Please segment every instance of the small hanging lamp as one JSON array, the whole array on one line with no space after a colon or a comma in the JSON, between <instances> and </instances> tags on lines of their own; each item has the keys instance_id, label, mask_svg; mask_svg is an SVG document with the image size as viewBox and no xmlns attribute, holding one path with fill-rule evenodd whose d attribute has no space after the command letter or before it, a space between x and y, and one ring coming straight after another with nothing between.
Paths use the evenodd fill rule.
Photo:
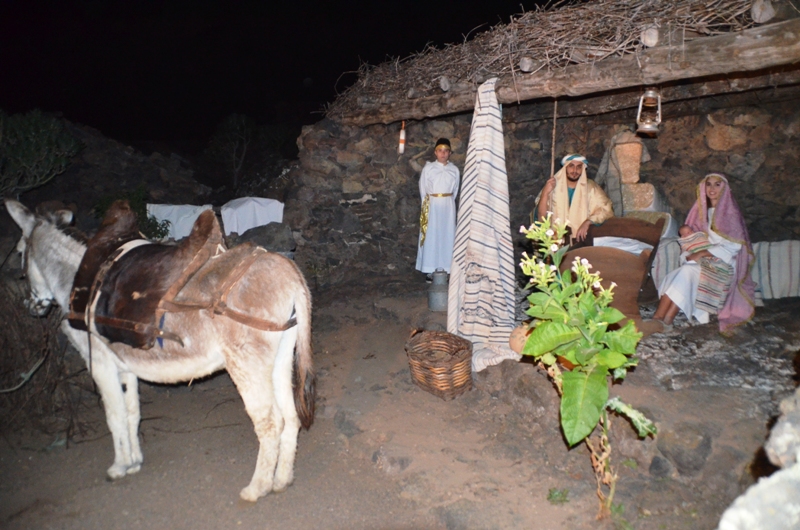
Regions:
<instances>
[{"instance_id":1,"label":"small hanging lamp","mask_svg":"<svg viewBox=\"0 0 800 530\"><path fill-rule=\"evenodd\" d=\"M636 120L637 124L637 134L649 136L656 136L658 133L658 126L661 122L661 95L657 88L647 88L640 98Z\"/></svg>"},{"instance_id":2,"label":"small hanging lamp","mask_svg":"<svg viewBox=\"0 0 800 530\"><path fill-rule=\"evenodd\" d=\"M401 126L398 149L398 154L403 154L405 149L406 137L405 125L405 121L402 121Z\"/></svg>"}]
</instances>

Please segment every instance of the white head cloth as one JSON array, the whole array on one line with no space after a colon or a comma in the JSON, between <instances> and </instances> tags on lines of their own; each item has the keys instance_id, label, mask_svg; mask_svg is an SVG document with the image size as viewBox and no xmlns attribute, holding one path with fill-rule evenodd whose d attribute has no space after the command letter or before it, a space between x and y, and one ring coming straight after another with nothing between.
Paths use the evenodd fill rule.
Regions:
<instances>
[{"instance_id":1,"label":"white head cloth","mask_svg":"<svg viewBox=\"0 0 800 530\"><path fill-rule=\"evenodd\" d=\"M588 163L587 159L583 156L578 154L568 154L562 158L561 162L562 166L566 166L569 162L573 161L577 161L582 163L588 167Z\"/></svg>"}]
</instances>

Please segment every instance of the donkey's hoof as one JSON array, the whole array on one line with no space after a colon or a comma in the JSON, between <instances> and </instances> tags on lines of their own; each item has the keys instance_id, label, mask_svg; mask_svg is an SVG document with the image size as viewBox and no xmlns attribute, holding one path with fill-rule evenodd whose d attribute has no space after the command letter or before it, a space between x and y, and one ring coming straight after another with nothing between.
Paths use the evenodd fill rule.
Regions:
<instances>
[{"instance_id":1,"label":"donkey's hoof","mask_svg":"<svg viewBox=\"0 0 800 530\"><path fill-rule=\"evenodd\" d=\"M287 482L279 481L276 477L273 487L272 491L275 493L280 493L286 491L288 487L292 484L293 480L290 478Z\"/></svg>"},{"instance_id":2,"label":"donkey's hoof","mask_svg":"<svg viewBox=\"0 0 800 530\"><path fill-rule=\"evenodd\" d=\"M240 497L244 500L250 502L255 502L261 497L265 496L267 492L265 491L261 492L256 488L251 485L241 490Z\"/></svg>"},{"instance_id":3,"label":"donkey's hoof","mask_svg":"<svg viewBox=\"0 0 800 530\"><path fill-rule=\"evenodd\" d=\"M107 480L113 481L125 477L128 472L128 466L113 464L107 471Z\"/></svg>"},{"instance_id":4,"label":"donkey's hoof","mask_svg":"<svg viewBox=\"0 0 800 530\"><path fill-rule=\"evenodd\" d=\"M130 475L137 473L141 470L141 463L133 463L127 470L127 474Z\"/></svg>"}]
</instances>

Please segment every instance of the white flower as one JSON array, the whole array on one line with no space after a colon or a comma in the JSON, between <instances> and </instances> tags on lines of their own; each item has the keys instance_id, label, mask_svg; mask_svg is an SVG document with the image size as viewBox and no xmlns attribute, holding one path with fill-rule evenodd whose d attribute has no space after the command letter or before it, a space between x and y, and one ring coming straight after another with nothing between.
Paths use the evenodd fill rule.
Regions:
<instances>
[{"instance_id":1,"label":"white flower","mask_svg":"<svg viewBox=\"0 0 800 530\"><path fill-rule=\"evenodd\" d=\"M617 286L617 284L616 283L612 281L610 284L611 289L612 288Z\"/></svg>"},{"instance_id":2,"label":"white flower","mask_svg":"<svg viewBox=\"0 0 800 530\"><path fill-rule=\"evenodd\" d=\"M550 246L550 250L551 252L555 252L558 251L559 247L558 245L554 243Z\"/></svg>"},{"instance_id":3,"label":"white flower","mask_svg":"<svg viewBox=\"0 0 800 530\"><path fill-rule=\"evenodd\" d=\"M527 231L526 227L523 225L521 225L519 231L521 233L526 233Z\"/></svg>"},{"instance_id":4,"label":"white flower","mask_svg":"<svg viewBox=\"0 0 800 530\"><path fill-rule=\"evenodd\" d=\"M529 256L528 256L526 251L524 251L523 250L522 255L525 259L529 259Z\"/></svg>"},{"instance_id":5,"label":"white flower","mask_svg":"<svg viewBox=\"0 0 800 530\"><path fill-rule=\"evenodd\" d=\"M554 265L550 265L550 270L552 271L556 271L557 269L558 268Z\"/></svg>"},{"instance_id":6,"label":"white flower","mask_svg":"<svg viewBox=\"0 0 800 530\"><path fill-rule=\"evenodd\" d=\"M596 289L601 289L601 285L599 281L593 284L593 288Z\"/></svg>"},{"instance_id":7,"label":"white flower","mask_svg":"<svg viewBox=\"0 0 800 530\"><path fill-rule=\"evenodd\" d=\"M548 237L552 237L553 236L555 232L551 229L549 229L545 232Z\"/></svg>"},{"instance_id":8,"label":"white flower","mask_svg":"<svg viewBox=\"0 0 800 530\"><path fill-rule=\"evenodd\" d=\"M583 258L582 260L581 258L581 264L587 268L585 269L591 269L592 267L592 266L587 259Z\"/></svg>"}]
</instances>

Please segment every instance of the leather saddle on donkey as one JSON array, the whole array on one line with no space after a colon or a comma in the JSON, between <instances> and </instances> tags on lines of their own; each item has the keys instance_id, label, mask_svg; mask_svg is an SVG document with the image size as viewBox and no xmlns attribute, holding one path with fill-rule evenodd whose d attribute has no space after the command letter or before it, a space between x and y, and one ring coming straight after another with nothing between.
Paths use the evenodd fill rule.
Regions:
<instances>
[{"instance_id":1,"label":"leather saddle on donkey","mask_svg":"<svg viewBox=\"0 0 800 530\"><path fill-rule=\"evenodd\" d=\"M87 244L87 250L76 274L70 301L69 323L78 330L92 329L92 322L97 332L112 342L120 342L136 348L148 349L163 338L183 344L180 336L163 328L165 312L186 312L206 310L263 331L283 331L297 324L294 318L282 323L257 318L227 306L227 296L249 268L266 250L248 243L229 250L225 248L221 229L213 211L207 210L200 214L189 236L177 245L155 244L140 238L134 213L125 201L117 201L110 208L99 231Z\"/></svg>"},{"instance_id":2,"label":"leather saddle on donkey","mask_svg":"<svg viewBox=\"0 0 800 530\"><path fill-rule=\"evenodd\" d=\"M179 337L159 328L159 323L165 311L161 306L162 300L172 300L194 274L218 251L224 251L222 232L213 211L207 209L198 217L189 236L177 245L154 244L142 239L138 231L135 214L126 201L116 201L109 209L97 234L88 241L87 249L75 278L70 300L69 324L75 329L84 330L90 329L90 322L94 322L96 331L113 342L121 342L137 348L151 348L157 338L165 338L180 341Z\"/></svg>"}]
</instances>

